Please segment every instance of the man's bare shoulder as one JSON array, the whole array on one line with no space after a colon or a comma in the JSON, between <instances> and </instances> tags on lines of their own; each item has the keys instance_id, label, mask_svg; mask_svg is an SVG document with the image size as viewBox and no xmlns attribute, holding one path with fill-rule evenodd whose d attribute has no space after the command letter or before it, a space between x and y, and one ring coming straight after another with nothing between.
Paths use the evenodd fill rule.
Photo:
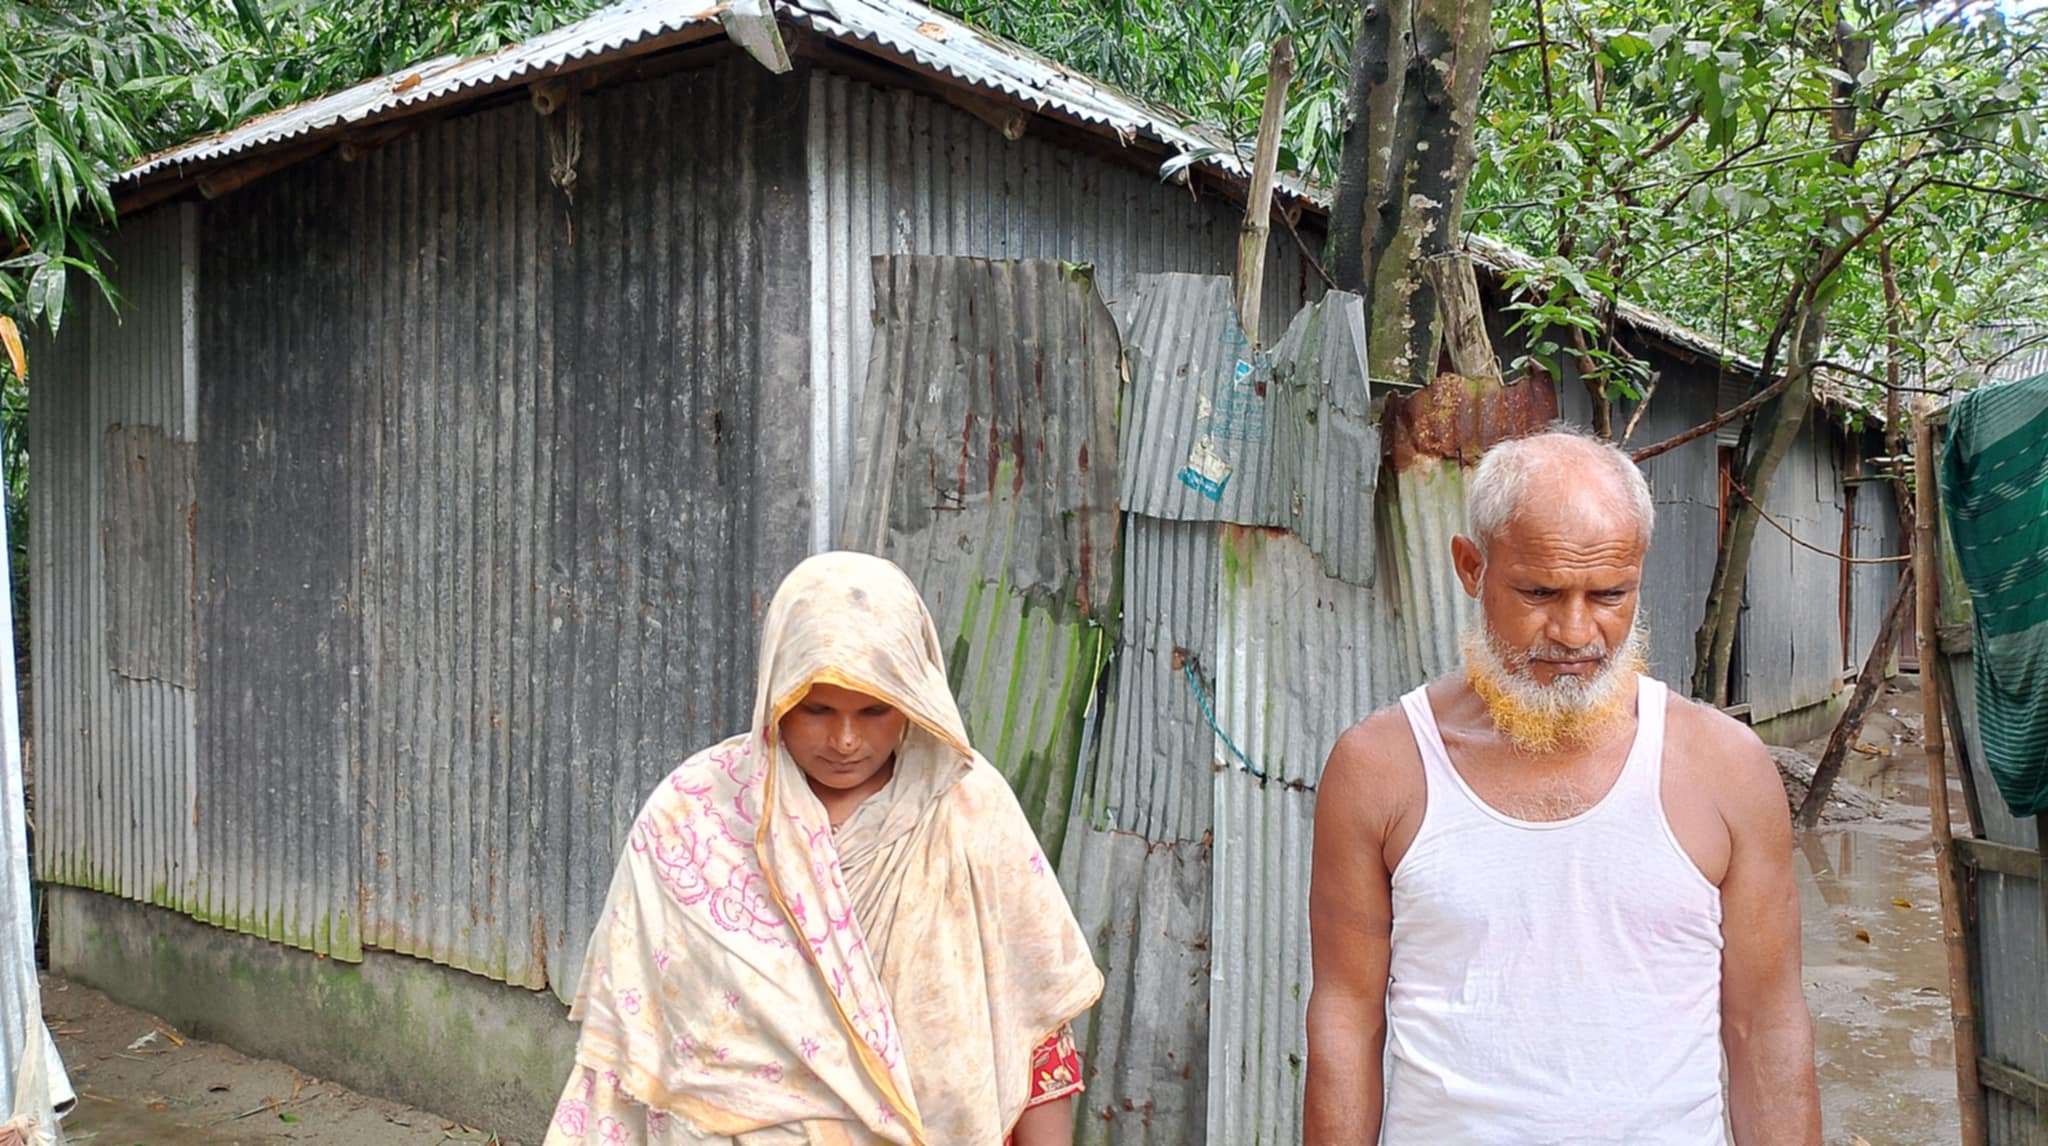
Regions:
<instances>
[{"instance_id":1,"label":"man's bare shoulder","mask_svg":"<svg viewBox=\"0 0 2048 1146\"><path fill-rule=\"evenodd\" d=\"M1332 749L1319 784L1318 803L1337 802L1384 822L1388 817L1422 798L1424 784L1420 754L1405 712L1398 703L1375 712L1343 732Z\"/></svg>"},{"instance_id":2,"label":"man's bare shoulder","mask_svg":"<svg viewBox=\"0 0 2048 1146\"><path fill-rule=\"evenodd\" d=\"M1710 705L1673 693L1667 709L1667 762L1681 770L1681 778L1709 794L1726 819L1735 821L1787 816L1782 779L1765 745L1748 726Z\"/></svg>"}]
</instances>

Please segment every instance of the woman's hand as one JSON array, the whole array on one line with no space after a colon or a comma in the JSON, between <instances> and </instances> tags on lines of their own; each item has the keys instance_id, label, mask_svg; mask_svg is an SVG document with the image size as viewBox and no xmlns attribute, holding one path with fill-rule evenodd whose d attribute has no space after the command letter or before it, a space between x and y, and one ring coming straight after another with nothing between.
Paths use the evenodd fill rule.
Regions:
<instances>
[{"instance_id":1,"label":"woman's hand","mask_svg":"<svg viewBox=\"0 0 2048 1146\"><path fill-rule=\"evenodd\" d=\"M1073 1139L1072 1096L1067 1096L1028 1107L1019 1118L1012 1141L1014 1146L1071 1146Z\"/></svg>"}]
</instances>

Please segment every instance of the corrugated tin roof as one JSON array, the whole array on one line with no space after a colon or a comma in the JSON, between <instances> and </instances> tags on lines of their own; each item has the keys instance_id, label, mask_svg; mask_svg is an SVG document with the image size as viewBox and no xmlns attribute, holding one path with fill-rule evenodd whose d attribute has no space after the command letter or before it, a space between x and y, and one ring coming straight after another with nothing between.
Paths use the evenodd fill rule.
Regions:
<instances>
[{"instance_id":1,"label":"corrugated tin roof","mask_svg":"<svg viewBox=\"0 0 2048 1146\"><path fill-rule=\"evenodd\" d=\"M1142 137L1185 153L1221 148L1198 164L1240 180L1250 174L1227 140L1113 87L1098 82L1011 42L910 0L772 0L776 16L878 56L987 89L1042 112L1049 110L1113 131L1125 144ZM277 144L389 117L390 113L427 107L560 70L569 64L615 54L658 37L717 23L724 5L705 5L699 0L627 0L542 36L477 57L443 56L305 103L260 116L229 131L195 140L147 157L115 179L115 185L133 184L165 170L212 163ZM1281 192L1298 199L1309 198L1305 187L1283 178Z\"/></svg>"},{"instance_id":2,"label":"corrugated tin roof","mask_svg":"<svg viewBox=\"0 0 2048 1146\"><path fill-rule=\"evenodd\" d=\"M230 130L194 140L148 156L113 180L117 188L171 168L209 164L282 142L310 138L326 132L380 118L400 109L424 109L465 93L534 78L572 62L610 55L654 37L717 20L719 8L690 0L626 0L552 32L481 56L442 56L323 97L258 116Z\"/></svg>"}]
</instances>

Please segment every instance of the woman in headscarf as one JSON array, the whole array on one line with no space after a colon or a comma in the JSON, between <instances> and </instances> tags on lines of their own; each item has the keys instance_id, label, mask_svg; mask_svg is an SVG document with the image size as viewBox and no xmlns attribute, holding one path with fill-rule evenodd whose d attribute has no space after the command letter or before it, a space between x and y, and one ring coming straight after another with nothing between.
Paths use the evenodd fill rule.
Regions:
<instances>
[{"instance_id":1,"label":"woman in headscarf","mask_svg":"<svg viewBox=\"0 0 2048 1146\"><path fill-rule=\"evenodd\" d=\"M729 1142L737 1146L892 1143L937 1146L1039 1146L1071 1140L1071 1095L1081 1088L1069 1025L1098 998L1102 981L1060 888L1008 784L968 743L930 616L908 577L885 559L832 552L804 561L782 583L765 617L752 722L747 731L690 758L660 785L635 821L592 940L571 1015L582 1022L575 1067L549 1129L548 1146Z\"/></svg>"}]
</instances>

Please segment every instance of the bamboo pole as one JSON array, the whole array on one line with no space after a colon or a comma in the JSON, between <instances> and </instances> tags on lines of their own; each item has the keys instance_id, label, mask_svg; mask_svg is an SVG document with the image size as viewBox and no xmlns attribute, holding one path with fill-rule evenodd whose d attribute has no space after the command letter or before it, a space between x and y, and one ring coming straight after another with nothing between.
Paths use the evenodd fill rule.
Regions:
<instances>
[{"instance_id":1,"label":"bamboo pole","mask_svg":"<svg viewBox=\"0 0 2048 1146\"><path fill-rule=\"evenodd\" d=\"M1962 918L1963 900L1952 839L1945 756L1946 748L1940 679L1927 658L1938 658L1939 590L1937 516L1939 509L1933 454L1932 401L1916 402L1914 424L1915 516L1914 564L1916 573L1917 615L1922 665L1924 744L1929 786L1930 816L1940 894L1943 936L1947 954L1954 1051L1963 1146L1982 1146L1986 1141L1984 1097L1977 1071L1978 1041Z\"/></svg>"},{"instance_id":2,"label":"bamboo pole","mask_svg":"<svg viewBox=\"0 0 2048 1146\"><path fill-rule=\"evenodd\" d=\"M1283 33L1270 49L1267 83L1246 210L1241 230L1237 269L1237 301L1241 329L1254 346L1259 345L1265 259L1286 94L1295 66L1291 37Z\"/></svg>"}]
</instances>

